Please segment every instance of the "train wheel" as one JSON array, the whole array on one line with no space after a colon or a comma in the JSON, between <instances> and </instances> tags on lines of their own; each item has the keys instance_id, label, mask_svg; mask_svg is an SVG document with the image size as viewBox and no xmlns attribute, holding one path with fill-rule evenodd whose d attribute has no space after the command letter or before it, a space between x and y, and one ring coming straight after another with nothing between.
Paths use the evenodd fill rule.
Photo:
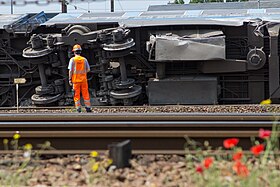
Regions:
<instances>
[{"instance_id":1,"label":"train wheel","mask_svg":"<svg viewBox=\"0 0 280 187\"><path fill-rule=\"evenodd\" d=\"M50 95L44 95L42 96L35 94L33 95L32 95L31 99L34 104L37 105L44 105L53 103L58 101L63 98L64 94Z\"/></svg>"}]
</instances>

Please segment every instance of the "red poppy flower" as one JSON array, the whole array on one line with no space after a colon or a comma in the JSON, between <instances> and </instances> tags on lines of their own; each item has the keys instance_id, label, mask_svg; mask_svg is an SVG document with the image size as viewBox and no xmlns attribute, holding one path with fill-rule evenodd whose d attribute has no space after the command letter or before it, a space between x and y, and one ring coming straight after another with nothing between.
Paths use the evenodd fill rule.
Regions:
<instances>
[{"instance_id":1,"label":"red poppy flower","mask_svg":"<svg viewBox=\"0 0 280 187\"><path fill-rule=\"evenodd\" d=\"M199 166L196 166L196 172L199 173L203 173L203 167L201 165L197 165Z\"/></svg>"},{"instance_id":2,"label":"red poppy flower","mask_svg":"<svg viewBox=\"0 0 280 187\"><path fill-rule=\"evenodd\" d=\"M264 145L262 144L258 145L256 145L252 147L250 148L252 149L250 149L252 153L256 156L257 156L262 152L264 151Z\"/></svg>"},{"instance_id":3,"label":"red poppy flower","mask_svg":"<svg viewBox=\"0 0 280 187\"><path fill-rule=\"evenodd\" d=\"M243 156L243 152L241 151L236 151L238 152L234 153L233 158L234 161L241 160L242 156Z\"/></svg>"},{"instance_id":4,"label":"red poppy flower","mask_svg":"<svg viewBox=\"0 0 280 187\"><path fill-rule=\"evenodd\" d=\"M238 160L238 162L237 160L233 166L233 170L237 173L238 176L246 177L249 176L249 171L246 165L245 165Z\"/></svg>"},{"instance_id":5,"label":"red poppy flower","mask_svg":"<svg viewBox=\"0 0 280 187\"><path fill-rule=\"evenodd\" d=\"M208 157L204 159L203 161L203 165L207 170L213 163L214 159L212 157Z\"/></svg>"},{"instance_id":6,"label":"red poppy flower","mask_svg":"<svg viewBox=\"0 0 280 187\"><path fill-rule=\"evenodd\" d=\"M261 128L259 131L259 137L263 139L268 139L270 137L271 133L271 131L269 130L265 130Z\"/></svg>"},{"instance_id":7,"label":"red poppy flower","mask_svg":"<svg viewBox=\"0 0 280 187\"><path fill-rule=\"evenodd\" d=\"M235 138L232 138L224 140L223 144L225 148L231 148L237 145L239 141L239 139Z\"/></svg>"}]
</instances>

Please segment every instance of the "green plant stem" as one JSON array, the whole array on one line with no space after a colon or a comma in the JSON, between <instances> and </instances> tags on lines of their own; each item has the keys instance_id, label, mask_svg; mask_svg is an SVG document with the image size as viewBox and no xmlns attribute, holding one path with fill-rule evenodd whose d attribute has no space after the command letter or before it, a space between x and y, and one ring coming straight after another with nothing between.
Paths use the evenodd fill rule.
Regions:
<instances>
[{"instance_id":1,"label":"green plant stem","mask_svg":"<svg viewBox=\"0 0 280 187\"><path fill-rule=\"evenodd\" d=\"M264 167L267 161L268 155L270 152L272 145L270 140L267 140L267 144L265 152L263 157L262 158L262 162L261 160L262 167Z\"/></svg>"},{"instance_id":2,"label":"green plant stem","mask_svg":"<svg viewBox=\"0 0 280 187\"><path fill-rule=\"evenodd\" d=\"M275 122L273 124L272 129L272 133L270 138L268 139L266 139L266 143L267 143L265 152L263 157L262 158L261 163L263 167L266 164L269 153L273 150L278 143L277 144L278 136L278 131L277 124L278 118L276 118Z\"/></svg>"},{"instance_id":3,"label":"green plant stem","mask_svg":"<svg viewBox=\"0 0 280 187\"><path fill-rule=\"evenodd\" d=\"M4 150L7 150L5 151L9 150L8 145L9 144L4 144Z\"/></svg>"}]
</instances>

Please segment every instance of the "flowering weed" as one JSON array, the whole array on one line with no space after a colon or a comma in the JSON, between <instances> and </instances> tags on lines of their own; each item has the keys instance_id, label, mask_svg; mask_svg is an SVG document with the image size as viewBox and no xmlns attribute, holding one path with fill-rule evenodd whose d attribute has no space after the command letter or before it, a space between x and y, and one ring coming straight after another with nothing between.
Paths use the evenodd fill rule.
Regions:
<instances>
[{"instance_id":1,"label":"flowering weed","mask_svg":"<svg viewBox=\"0 0 280 187\"><path fill-rule=\"evenodd\" d=\"M279 165L280 159L277 154L279 151L279 127L276 122L279 117L275 117L276 120L271 130L260 128L258 135L258 140L254 139L253 144L249 152L245 152L238 146L239 140L238 138L228 138L223 141L223 148L216 150L209 149L206 147L199 146L194 141L187 138L186 149L188 153L192 150L196 150L196 154L186 154L187 168L193 171L193 179L192 183L196 186L249 186L247 187L256 186L280 186L280 169ZM271 100L269 99L262 102L261 103L264 107L271 104ZM209 157L210 154L215 156Z\"/></svg>"}]
</instances>

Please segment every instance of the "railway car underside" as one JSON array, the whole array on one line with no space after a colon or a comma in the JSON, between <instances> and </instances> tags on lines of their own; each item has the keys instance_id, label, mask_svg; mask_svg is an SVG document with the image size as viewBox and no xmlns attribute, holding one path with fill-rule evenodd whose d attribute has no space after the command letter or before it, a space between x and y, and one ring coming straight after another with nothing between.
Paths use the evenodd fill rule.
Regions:
<instances>
[{"instance_id":1,"label":"railway car underside","mask_svg":"<svg viewBox=\"0 0 280 187\"><path fill-rule=\"evenodd\" d=\"M213 104L258 103L265 98L279 98L278 88L279 86L279 72L270 72L268 64L274 64L278 59L278 55L273 57L270 53L278 53L278 46L271 48L267 45L273 41L272 37L268 35L262 37L256 35L256 27L252 24L244 24L246 25L235 27L213 27L213 26L197 28L196 30L158 31L153 34L148 42L149 60L156 63L156 73L157 77L148 81L149 104ZM267 34L266 28L261 30Z\"/></svg>"},{"instance_id":2,"label":"railway car underside","mask_svg":"<svg viewBox=\"0 0 280 187\"><path fill-rule=\"evenodd\" d=\"M166 27L155 31L149 31L151 36L146 49L149 53L149 61L156 63L156 77L148 80L148 92L149 104L218 104L257 103L266 98L270 98L277 102L279 101L279 57L278 53L279 49L278 41L279 37L279 25L274 23L254 22L247 22L242 25L237 26L229 25L206 25L177 27L171 26L172 29L166 30Z\"/></svg>"},{"instance_id":3,"label":"railway car underside","mask_svg":"<svg viewBox=\"0 0 280 187\"><path fill-rule=\"evenodd\" d=\"M111 28L95 31L91 31L88 26L77 25L69 26L63 29L62 34L45 34L33 35L30 40L31 46L23 50L23 56L30 59L33 63L38 63L40 76L42 84L36 88L36 92L32 97L33 104L47 104L59 101L62 105L66 105L72 102L68 102L72 100L71 89L67 82L68 78L68 72L67 68L69 59L71 56L71 47L77 43L82 45L83 51L82 55L86 56L90 64L92 71L91 77L89 77L90 85L94 88L91 92L95 105L115 105L117 104L132 105L133 103L142 92L142 87L136 84L134 78L130 78L127 76L124 57L130 54L130 49L136 44L132 38L126 38L130 31L130 30L122 28ZM57 67L57 71L61 77L60 79L55 79L52 83L44 71L50 67L52 72ZM117 62L117 68L113 68L111 63Z\"/></svg>"},{"instance_id":4,"label":"railway car underside","mask_svg":"<svg viewBox=\"0 0 280 187\"><path fill-rule=\"evenodd\" d=\"M275 103L279 102L280 95L279 74L279 23L258 19L253 20L239 21L227 23L227 21L210 23L206 20L197 24L185 22L168 24L143 22L139 25L129 21L125 23L126 27L119 27L117 22L103 23L88 22L76 20L72 23L56 23L44 24L39 27L40 33L34 32L30 38L28 47L23 47L22 53L24 58L20 57L15 58L9 53L0 51L1 58L9 61L11 57L11 63L4 63L0 76L1 80L5 79L12 88L11 82L6 75L10 72L18 74L12 77L29 77L29 80L34 80L34 84L30 85L28 95L21 94L22 98L31 98L33 104L40 105L73 105L71 88L68 84L68 62L72 55L71 49L74 44L79 43L83 49L82 55L86 57L90 63L91 71L88 76L90 92L93 105L135 105L148 104L152 105L183 104L223 104L258 103L264 99L269 98L273 99ZM18 63L24 63L30 69L34 69L33 73L19 73L16 67L20 68ZM7 92L1 91L0 96L2 106L15 104L13 102L4 102ZM0 90L5 90L3 85Z\"/></svg>"}]
</instances>

